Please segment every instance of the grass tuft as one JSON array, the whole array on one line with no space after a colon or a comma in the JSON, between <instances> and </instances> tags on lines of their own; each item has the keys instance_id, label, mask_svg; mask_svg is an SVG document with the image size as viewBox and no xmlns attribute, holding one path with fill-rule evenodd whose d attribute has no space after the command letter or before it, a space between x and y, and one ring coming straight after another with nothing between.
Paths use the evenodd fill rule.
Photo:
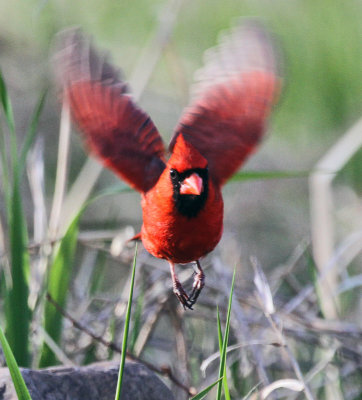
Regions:
<instances>
[{"instance_id":1,"label":"grass tuft","mask_svg":"<svg viewBox=\"0 0 362 400\"><path fill-rule=\"evenodd\" d=\"M9 369L12 380L17 394L18 400L31 400L31 397L27 388L24 380L22 376L15 358L10 346L5 336L0 325L0 341L4 354L7 365Z\"/></svg>"},{"instance_id":2,"label":"grass tuft","mask_svg":"<svg viewBox=\"0 0 362 400\"><path fill-rule=\"evenodd\" d=\"M221 400L222 386L224 386L225 397L228 392L228 387L226 375L224 375L226 368L226 359L228 342L230 329L230 319L231 313L232 299L234 288L235 281L236 269L234 269L229 297L229 298L226 323L225 327L225 331L223 339L222 338L221 328L219 331L219 342L223 341L220 353L219 379L220 378L224 377L222 381L220 380L218 384L217 390L217 394L216 399ZM221 327L220 320L218 324Z\"/></svg>"},{"instance_id":3,"label":"grass tuft","mask_svg":"<svg viewBox=\"0 0 362 400\"><path fill-rule=\"evenodd\" d=\"M65 307L72 269L71 268L77 243L79 219L84 209L84 207L74 219L61 241L54 257L50 270L48 282L48 292L54 300L61 308ZM56 343L60 342L62 327L62 319L57 310L47 301L44 311L44 329ZM58 362L54 353L46 343L43 343L39 365L42 368L54 365Z\"/></svg>"},{"instance_id":4,"label":"grass tuft","mask_svg":"<svg viewBox=\"0 0 362 400\"><path fill-rule=\"evenodd\" d=\"M135 277L136 266L137 254L137 249L138 247L136 243L135 253L134 255L133 264L131 282L130 290L127 308L123 335L122 350L120 365L116 391L115 400L120 400L122 388L124 371L125 361L127 349L128 336L131 318L131 313L133 293Z\"/></svg>"},{"instance_id":5,"label":"grass tuft","mask_svg":"<svg viewBox=\"0 0 362 400\"><path fill-rule=\"evenodd\" d=\"M17 362L22 366L29 366L30 362L29 341L29 328L32 315L28 305L30 265L30 259L28 251L28 241L27 222L23 210L21 190L21 178L25 167L27 155L36 135L40 116L45 100L45 93L41 96L33 114L30 126L26 135L24 144L19 159L17 155L18 152L14 118L11 103L3 76L0 70L0 98L10 136L10 159L6 154L5 139L2 140L1 162L3 173L6 177L3 186L7 211L11 268L10 272L11 278L7 280L7 286L5 302L6 331ZM13 177L10 184L9 176Z\"/></svg>"}]
</instances>

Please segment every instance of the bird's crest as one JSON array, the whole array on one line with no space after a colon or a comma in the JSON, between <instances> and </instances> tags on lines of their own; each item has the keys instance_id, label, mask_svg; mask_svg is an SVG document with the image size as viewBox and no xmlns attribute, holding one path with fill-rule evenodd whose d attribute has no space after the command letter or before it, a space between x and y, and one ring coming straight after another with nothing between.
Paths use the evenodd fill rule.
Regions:
<instances>
[{"instance_id":1,"label":"bird's crest","mask_svg":"<svg viewBox=\"0 0 362 400\"><path fill-rule=\"evenodd\" d=\"M194 146L186 140L181 133L177 138L172 154L169 160L168 165L176 170L181 173L189 169L202 168L207 168L208 162Z\"/></svg>"}]
</instances>

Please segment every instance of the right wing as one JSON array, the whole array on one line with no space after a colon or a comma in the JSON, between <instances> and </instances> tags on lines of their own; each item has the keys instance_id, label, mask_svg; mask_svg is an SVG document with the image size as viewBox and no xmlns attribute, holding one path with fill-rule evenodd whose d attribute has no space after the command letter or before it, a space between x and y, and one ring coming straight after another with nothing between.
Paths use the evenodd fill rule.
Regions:
<instances>
[{"instance_id":1,"label":"right wing","mask_svg":"<svg viewBox=\"0 0 362 400\"><path fill-rule=\"evenodd\" d=\"M101 161L104 165L112 170L128 183L132 187L141 192L146 192L154 186L165 167L164 146L161 138L150 117L133 102L131 97L127 92L127 86L120 76L120 71L111 65L104 54L97 53L88 39L84 37L79 29L69 29L58 34L54 61L58 83L60 82L63 92L64 99L68 102L73 119L82 133L89 148Z\"/></svg>"},{"instance_id":2,"label":"right wing","mask_svg":"<svg viewBox=\"0 0 362 400\"><path fill-rule=\"evenodd\" d=\"M179 122L170 144L171 152L180 133L208 160L209 172L216 183L222 185L235 173L248 156L255 151L266 130L266 123L272 107L278 96L281 84L277 63L277 55L271 39L266 30L260 25L252 21L248 21L238 26L228 35L223 37L218 46L208 51L205 55L205 67L198 71L194 88L194 95L190 106L186 108Z\"/></svg>"}]
</instances>

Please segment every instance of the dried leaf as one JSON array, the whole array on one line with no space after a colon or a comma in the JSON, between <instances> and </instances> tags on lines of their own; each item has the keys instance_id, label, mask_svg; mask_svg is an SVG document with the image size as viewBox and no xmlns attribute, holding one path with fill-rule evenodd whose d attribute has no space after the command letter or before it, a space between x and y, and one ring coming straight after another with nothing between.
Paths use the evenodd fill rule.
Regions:
<instances>
[{"instance_id":1,"label":"dried leaf","mask_svg":"<svg viewBox=\"0 0 362 400\"><path fill-rule=\"evenodd\" d=\"M298 392L304 390L304 385L301 381L294 379L282 379L274 382L265 387L261 392L261 399L265 399L275 390L280 388L284 388Z\"/></svg>"},{"instance_id":2,"label":"dried leaf","mask_svg":"<svg viewBox=\"0 0 362 400\"><path fill-rule=\"evenodd\" d=\"M264 308L265 312L270 315L274 313L275 311L272 294L266 277L258 261L255 257L251 257L251 262L253 266L254 270L254 283L256 287L258 294Z\"/></svg>"}]
</instances>

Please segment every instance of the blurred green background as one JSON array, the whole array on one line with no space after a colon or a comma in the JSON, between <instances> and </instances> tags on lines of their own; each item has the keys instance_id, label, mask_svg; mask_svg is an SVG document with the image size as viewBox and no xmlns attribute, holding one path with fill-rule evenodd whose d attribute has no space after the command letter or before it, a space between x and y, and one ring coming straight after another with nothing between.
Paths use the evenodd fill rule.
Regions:
<instances>
[{"instance_id":1,"label":"blurred green background","mask_svg":"<svg viewBox=\"0 0 362 400\"><path fill-rule=\"evenodd\" d=\"M227 0L220 2L216 0L202 1L184 0L174 28L170 46L181 64L180 68L190 83L194 70L200 66L203 51L214 45L219 31L230 27L237 16L263 16L280 40L285 60L286 86L283 104L274 124L277 133L297 140L297 145L302 146L311 140L332 141L360 115L362 85L360 77L362 59L361 2L353 0L346 2L340 0L320 1L243 1ZM157 27L167 1L162 0L112 1L81 0L77 1L16 1L2 2L0 8L1 57L12 54L19 62L17 68L24 73L17 77L17 87L25 88L22 79L29 87L33 72L39 82L44 81L43 71L47 69L49 44L54 34L64 26L79 25L96 38L97 43L109 49L114 59L129 75L147 41ZM168 95L175 101L180 100L182 92L171 75L166 55L158 64L148 88L153 95ZM34 63L39 65L34 70ZM313 153L315 146L310 146Z\"/></svg>"}]
</instances>

